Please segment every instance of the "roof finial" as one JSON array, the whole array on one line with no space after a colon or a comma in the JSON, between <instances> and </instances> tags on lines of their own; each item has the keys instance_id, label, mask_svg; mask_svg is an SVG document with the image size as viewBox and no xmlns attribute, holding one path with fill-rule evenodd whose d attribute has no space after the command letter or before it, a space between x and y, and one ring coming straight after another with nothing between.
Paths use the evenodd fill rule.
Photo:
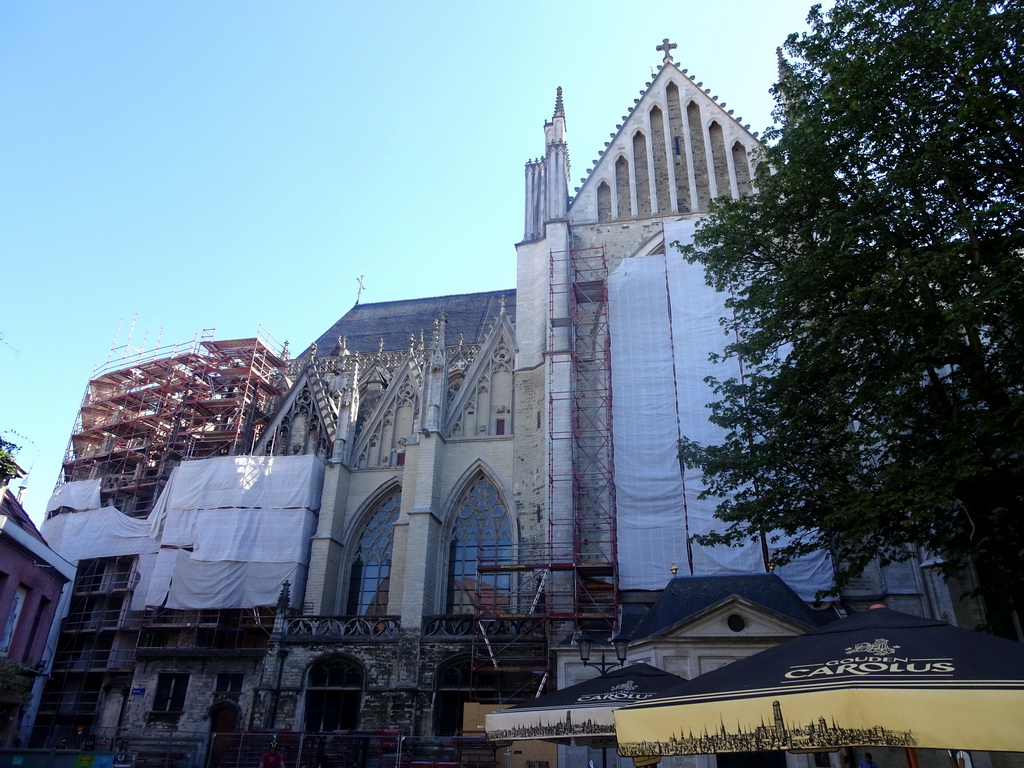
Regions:
<instances>
[{"instance_id":1,"label":"roof finial","mask_svg":"<svg viewBox=\"0 0 1024 768\"><path fill-rule=\"evenodd\" d=\"M671 54L671 50L678 48L677 44L671 43L668 38L664 38L661 45L656 46L656 51L664 51L663 63L668 64L673 63L673 58Z\"/></svg>"},{"instance_id":2,"label":"roof finial","mask_svg":"<svg viewBox=\"0 0 1024 768\"><path fill-rule=\"evenodd\" d=\"M556 92L556 100L554 112L554 117L564 117L564 108L562 94L562 87L558 85Z\"/></svg>"},{"instance_id":3,"label":"roof finial","mask_svg":"<svg viewBox=\"0 0 1024 768\"><path fill-rule=\"evenodd\" d=\"M786 92L787 85L791 85L792 67L786 59L782 48L777 46L776 51L778 71L778 81L777 86L779 97L784 107L787 103Z\"/></svg>"}]
</instances>

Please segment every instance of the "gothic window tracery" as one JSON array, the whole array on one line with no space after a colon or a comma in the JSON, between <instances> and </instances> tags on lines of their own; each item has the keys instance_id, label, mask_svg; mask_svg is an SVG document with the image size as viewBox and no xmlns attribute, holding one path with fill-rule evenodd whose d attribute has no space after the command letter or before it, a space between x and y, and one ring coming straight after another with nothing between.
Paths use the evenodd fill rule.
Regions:
<instances>
[{"instance_id":1,"label":"gothic window tracery","mask_svg":"<svg viewBox=\"0 0 1024 768\"><path fill-rule=\"evenodd\" d=\"M455 519L449 544L446 613L471 613L478 596L483 594L490 605L507 602L511 589L511 576L506 573L478 573L478 554L482 550L489 559L503 560L511 556L513 541L511 519L494 483L481 473L467 488L459 498L454 511Z\"/></svg>"},{"instance_id":2,"label":"gothic window tracery","mask_svg":"<svg viewBox=\"0 0 1024 768\"><path fill-rule=\"evenodd\" d=\"M636 190L637 216L646 217L651 215L650 186L650 173L647 154L647 139L643 132L638 131L633 137L632 143L634 171Z\"/></svg>"},{"instance_id":3,"label":"gothic window tracery","mask_svg":"<svg viewBox=\"0 0 1024 768\"><path fill-rule=\"evenodd\" d=\"M305 696L305 730L315 732L356 729L359 725L359 709L363 691L364 675L362 667L355 662L344 657L334 657L316 664L309 670Z\"/></svg>"},{"instance_id":4,"label":"gothic window tracery","mask_svg":"<svg viewBox=\"0 0 1024 768\"><path fill-rule=\"evenodd\" d=\"M398 518L401 505L401 490L396 490L384 497L376 506L360 537L350 572L347 615L378 616L387 614L393 543L394 525Z\"/></svg>"},{"instance_id":5,"label":"gothic window tracery","mask_svg":"<svg viewBox=\"0 0 1024 768\"><path fill-rule=\"evenodd\" d=\"M451 405L464 381L464 377L461 373L451 372L449 373L447 393L446 395L448 405Z\"/></svg>"}]
</instances>

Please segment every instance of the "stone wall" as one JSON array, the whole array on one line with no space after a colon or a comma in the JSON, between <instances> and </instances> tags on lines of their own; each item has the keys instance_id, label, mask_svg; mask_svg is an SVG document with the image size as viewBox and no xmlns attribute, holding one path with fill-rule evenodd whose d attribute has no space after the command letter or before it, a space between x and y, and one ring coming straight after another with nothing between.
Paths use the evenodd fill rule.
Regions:
<instances>
[{"instance_id":1,"label":"stone wall","mask_svg":"<svg viewBox=\"0 0 1024 768\"><path fill-rule=\"evenodd\" d=\"M364 671L364 685L359 717L359 730L398 729L409 733L431 734L433 718L433 703L437 672L446 662L469 653L472 645L468 639L428 640L421 636L418 627L380 641L355 642L343 641L303 642L288 640L274 644L269 648L264 662L259 690L255 703L253 721L259 727L301 731L305 727L303 694L309 670L317 663L340 656L356 662ZM286 650L279 692L277 686L279 650Z\"/></svg>"}]
</instances>

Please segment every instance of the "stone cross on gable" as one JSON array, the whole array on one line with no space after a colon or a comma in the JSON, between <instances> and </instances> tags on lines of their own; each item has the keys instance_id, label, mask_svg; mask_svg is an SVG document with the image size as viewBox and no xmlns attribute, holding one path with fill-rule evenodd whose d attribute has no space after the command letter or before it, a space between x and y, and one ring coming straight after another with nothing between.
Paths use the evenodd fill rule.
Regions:
<instances>
[{"instance_id":1,"label":"stone cross on gable","mask_svg":"<svg viewBox=\"0 0 1024 768\"><path fill-rule=\"evenodd\" d=\"M656 50L664 52L663 63L667 64L673 62L673 58L671 54L671 50L676 49L678 45L670 42L668 38L664 38L661 45L656 46Z\"/></svg>"}]
</instances>

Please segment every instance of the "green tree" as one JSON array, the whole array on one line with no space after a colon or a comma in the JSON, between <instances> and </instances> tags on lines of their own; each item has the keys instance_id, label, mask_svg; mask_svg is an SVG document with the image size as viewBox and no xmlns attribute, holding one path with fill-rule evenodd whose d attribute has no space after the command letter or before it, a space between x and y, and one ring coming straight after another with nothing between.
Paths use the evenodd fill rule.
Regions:
<instances>
[{"instance_id":1,"label":"green tree","mask_svg":"<svg viewBox=\"0 0 1024 768\"><path fill-rule=\"evenodd\" d=\"M0 436L0 487L18 474L18 468L14 456L19 447L13 443Z\"/></svg>"},{"instance_id":2,"label":"green tree","mask_svg":"<svg viewBox=\"0 0 1024 768\"><path fill-rule=\"evenodd\" d=\"M24 702L28 701L30 697L30 691L33 679L29 668L19 662L6 658L0 658L0 694L9 695L13 694Z\"/></svg>"},{"instance_id":3,"label":"green tree","mask_svg":"<svg viewBox=\"0 0 1024 768\"><path fill-rule=\"evenodd\" d=\"M733 294L725 331L739 339L725 354L743 360L743 378L712 381L716 392L711 419L727 430L722 445L681 444L681 457L705 472L728 530L710 540L731 544L775 530L795 536L780 560L825 546L837 557L840 585L878 556L883 563L907 558L917 544L945 558L947 572L976 565L992 623L1002 625L1024 594L1024 339L1020 333L1024 318L1024 112L1022 108L1024 15L1021 3L961 0L839 0L829 12L812 7L806 33L790 36L781 55L776 116L756 178L759 193L743 200L718 200L685 257L706 265L709 284Z\"/></svg>"}]
</instances>

